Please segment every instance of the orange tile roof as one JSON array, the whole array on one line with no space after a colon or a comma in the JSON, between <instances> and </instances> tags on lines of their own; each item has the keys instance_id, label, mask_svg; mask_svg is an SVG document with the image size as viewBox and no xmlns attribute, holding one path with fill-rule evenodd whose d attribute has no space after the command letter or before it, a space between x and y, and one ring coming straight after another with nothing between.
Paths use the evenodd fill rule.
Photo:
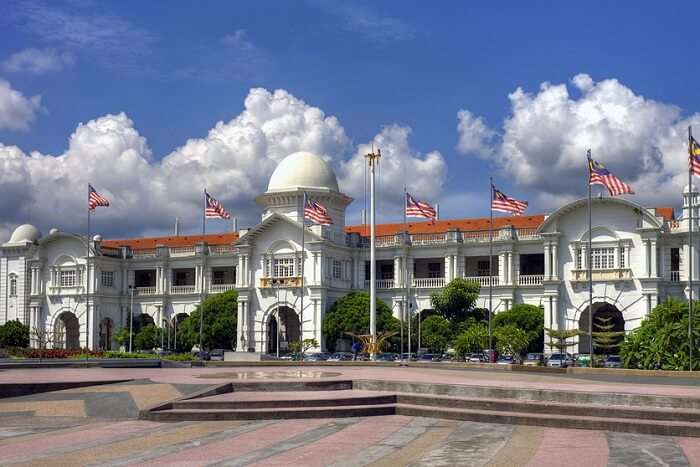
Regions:
<instances>
[{"instance_id":1,"label":"orange tile roof","mask_svg":"<svg viewBox=\"0 0 700 467\"><path fill-rule=\"evenodd\" d=\"M129 239L105 240L102 243L103 246L117 248L123 246L128 246L133 250L152 249L159 245L170 247L184 247L193 246L205 240L210 245L224 245L231 244L238 240L239 236L238 232L231 232L230 233L199 235L153 237Z\"/></svg>"},{"instance_id":2,"label":"orange tile roof","mask_svg":"<svg viewBox=\"0 0 700 467\"><path fill-rule=\"evenodd\" d=\"M666 221L675 219L675 215L674 210L672 207L658 207L653 209L655 209L655 215L661 217Z\"/></svg>"},{"instance_id":3,"label":"orange tile roof","mask_svg":"<svg viewBox=\"0 0 700 467\"><path fill-rule=\"evenodd\" d=\"M410 233L438 233L445 232L452 229L458 229L464 231L489 230L489 218L474 218L472 219L453 219L447 220L412 222L405 224L401 223L381 224L377 224L376 229L377 235L392 235L406 230ZM516 228L537 228L544 220L544 215L538 214L537 215L521 216L494 217L493 222L494 229L498 229L507 225L511 225ZM356 225L354 226L346 226L345 231L349 233L358 233L364 236L369 234L369 225Z\"/></svg>"}]
</instances>

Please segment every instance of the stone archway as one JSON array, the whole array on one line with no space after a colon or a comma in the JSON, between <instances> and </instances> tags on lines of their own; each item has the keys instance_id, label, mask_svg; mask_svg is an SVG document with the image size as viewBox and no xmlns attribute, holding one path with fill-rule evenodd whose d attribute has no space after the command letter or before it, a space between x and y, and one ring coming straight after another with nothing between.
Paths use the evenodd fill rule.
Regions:
<instances>
[{"instance_id":1,"label":"stone archway","mask_svg":"<svg viewBox=\"0 0 700 467\"><path fill-rule=\"evenodd\" d=\"M59 315L54 324L53 348L73 349L80 348L80 328L79 321L75 314L69 311L65 311Z\"/></svg>"},{"instance_id":2,"label":"stone archway","mask_svg":"<svg viewBox=\"0 0 700 467\"><path fill-rule=\"evenodd\" d=\"M111 319L107 317L103 319L100 323L99 330L99 348L102 350L111 350L113 329L113 323Z\"/></svg>"},{"instance_id":3,"label":"stone archway","mask_svg":"<svg viewBox=\"0 0 700 467\"><path fill-rule=\"evenodd\" d=\"M595 333L610 332L615 333L624 332L625 328L625 321L622 312L614 305L603 302L593 303L593 340L594 354L619 354L619 346L624 339L624 335L614 336L606 339L603 335L599 334L597 339ZM579 319L579 330L583 333L579 338L578 352L586 354L590 352L590 343L588 335L589 329L589 314L588 307L584 308Z\"/></svg>"},{"instance_id":4,"label":"stone archway","mask_svg":"<svg viewBox=\"0 0 700 467\"><path fill-rule=\"evenodd\" d=\"M277 349L277 334L279 330L279 346L280 353L288 353L289 342L298 341L300 337L300 323L299 318L295 310L288 306L280 306L271 313L266 328L267 333L266 337L267 343L266 350L271 353L276 353Z\"/></svg>"}]
</instances>

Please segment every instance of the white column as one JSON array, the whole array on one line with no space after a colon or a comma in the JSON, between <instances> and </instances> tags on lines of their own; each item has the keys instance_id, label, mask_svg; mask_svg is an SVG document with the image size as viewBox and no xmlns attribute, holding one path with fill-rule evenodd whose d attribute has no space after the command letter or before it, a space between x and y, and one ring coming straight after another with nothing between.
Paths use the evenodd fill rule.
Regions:
<instances>
[{"instance_id":1,"label":"white column","mask_svg":"<svg viewBox=\"0 0 700 467\"><path fill-rule=\"evenodd\" d=\"M511 251L507 252L507 283L512 285L514 276L513 273L513 253L514 252Z\"/></svg>"},{"instance_id":2,"label":"white column","mask_svg":"<svg viewBox=\"0 0 700 467\"><path fill-rule=\"evenodd\" d=\"M650 266L651 273L650 277L658 277L657 260L657 244L656 240L650 240L650 257L651 261Z\"/></svg>"},{"instance_id":3,"label":"white column","mask_svg":"<svg viewBox=\"0 0 700 467\"><path fill-rule=\"evenodd\" d=\"M588 244L586 243L581 243L580 247L581 249L581 254L582 256L581 261L582 269L585 269L584 270L588 268Z\"/></svg>"},{"instance_id":4,"label":"white column","mask_svg":"<svg viewBox=\"0 0 700 467\"><path fill-rule=\"evenodd\" d=\"M505 284L507 280L507 273L506 262L507 260L505 251L498 254L498 270L499 284Z\"/></svg>"},{"instance_id":5,"label":"white column","mask_svg":"<svg viewBox=\"0 0 700 467\"><path fill-rule=\"evenodd\" d=\"M237 341L236 351L241 352L245 352L247 349L244 348L244 341L243 336L245 335L244 318L244 309L243 302L239 301L237 304L237 321L238 327L236 333L236 343Z\"/></svg>"},{"instance_id":6,"label":"white column","mask_svg":"<svg viewBox=\"0 0 700 467\"><path fill-rule=\"evenodd\" d=\"M402 256L394 256L394 282L395 280L394 287L402 287L404 283L403 280Z\"/></svg>"},{"instance_id":7,"label":"white column","mask_svg":"<svg viewBox=\"0 0 700 467\"><path fill-rule=\"evenodd\" d=\"M550 248L549 244L545 243L544 248L544 279L547 280L551 278L551 263Z\"/></svg>"},{"instance_id":8,"label":"white column","mask_svg":"<svg viewBox=\"0 0 700 467\"><path fill-rule=\"evenodd\" d=\"M557 280L558 278L558 248L556 244L552 244L551 247L551 257L552 255L551 263L551 267L552 273L551 275L553 280Z\"/></svg>"}]
</instances>

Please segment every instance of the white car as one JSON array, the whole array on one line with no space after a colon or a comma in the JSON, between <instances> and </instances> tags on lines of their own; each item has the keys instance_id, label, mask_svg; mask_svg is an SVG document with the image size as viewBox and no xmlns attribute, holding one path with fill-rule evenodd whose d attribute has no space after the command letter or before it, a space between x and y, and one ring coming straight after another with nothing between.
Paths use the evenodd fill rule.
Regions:
<instances>
[{"instance_id":1,"label":"white car","mask_svg":"<svg viewBox=\"0 0 700 467\"><path fill-rule=\"evenodd\" d=\"M573 360L571 356L567 354L556 353L551 355L547 361L547 367L554 367L565 368L573 364Z\"/></svg>"}]
</instances>

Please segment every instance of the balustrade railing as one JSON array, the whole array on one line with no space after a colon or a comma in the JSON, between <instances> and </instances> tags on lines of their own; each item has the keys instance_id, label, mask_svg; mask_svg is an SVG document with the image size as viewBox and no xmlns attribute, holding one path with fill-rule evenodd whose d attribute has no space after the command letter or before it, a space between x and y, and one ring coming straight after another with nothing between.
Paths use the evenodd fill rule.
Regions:
<instances>
[{"instance_id":1,"label":"balustrade railing","mask_svg":"<svg viewBox=\"0 0 700 467\"><path fill-rule=\"evenodd\" d=\"M499 276L464 276L465 280L476 282L482 287L492 285L496 286L499 285Z\"/></svg>"},{"instance_id":2,"label":"balustrade railing","mask_svg":"<svg viewBox=\"0 0 700 467\"><path fill-rule=\"evenodd\" d=\"M172 285L170 288L170 293L174 295L190 294L194 294L196 289L196 285Z\"/></svg>"},{"instance_id":3,"label":"balustrade railing","mask_svg":"<svg viewBox=\"0 0 700 467\"><path fill-rule=\"evenodd\" d=\"M412 245L421 245L438 244L445 243L446 239L446 231L441 233L419 233L410 235L410 240Z\"/></svg>"},{"instance_id":4,"label":"balustrade railing","mask_svg":"<svg viewBox=\"0 0 700 467\"><path fill-rule=\"evenodd\" d=\"M155 249L140 249L138 250L132 250L132 257L135 258L147 258L156 257L156 254L157 250Z\"/></svg>"},{"instance_id":5,"label":"balustrade railing","mask_svg":"<svg viewBox=\"0 0 700 467\"><path fill-rule=\"evenodd\" d=\"M154 286L149 286L145 287L135 287L134 290L135 295L139 296L143 296L154 295L157 293L157 288Z\"/></svg>"},{"instance_id":6,"label":"balustrade railing","mask_svg":"<svg viewBox=\"0 0 700 467\"><path fill-rule=\"evenodd\" d=\"M615 268L613 269L592 269L592 281L618 280L624 280L633 278L631 269L625 268ZM573 281L588 281L588 269L575 269L571 271Z\"/></svg>"},{"instance_id":7,"label":"balustrade railing","mask_svg":"<svg viewBox=\"0 0 700 467\"><path fill-rule=\"evenodd\" d=\"M443 288L445 285L445 277L439 277L437 278L413 278L412 283L412 287L417 288Z\"/></svg>"},{"instance_id":8,"label":"balustrade railing","mask_svg":"<svg viewBox=\"0 0 700 467\"><path fill-rule=\"evenodd\" d=\"M210 287L210 292L213 293L220 293L227 292L231 290L235 289L235 284L212 284Z\"/></svg>"},{"instance_id":9,"label":"balustrade railing","mask_svg":"<svg viewBox=\"0 0 700 467\"><path fill-rule=\"evenodd\" d=\"M679 282L680 280L680 271L672 271L674 270L670 271L670 280L674 282Z\"/></svg>"},{"instance_id":10,"label":"balustrade railing","mask_svg":"<svg viewBox=\"0 0 700 467\"><path fill-rule=\"evenodd\" d=\"M542 275L519 275L518 280L518 285L525 286L538 285L542 285L543 280L544 276Z\"/></svg>"},{"instance_id":11,"label":"balustrade railing","mask_svg":"<svg viewBox=\"0 0 700 467\"><path fill-rule=\"evenodd\" d=\"M376 288L379 289L390 289L394 288L394 280L392 279L380 279L376 280ZM370 280L365 280L365 289L369 289L370 287Z\"/></svg>"},{"instance_id":12,"label":"balustrade railing","mask_svg":"<svg viewBox=\"0 0 700 467\"><path fill-rule=\"evenodd\" d=\"M190 247L173 247L169 248L169 254L171 257L175 257L190 256L195 255L196 251L194 246Z\"/></svg>"},{"instance_id":13,"label":"balustrade railing","mask_svg":"<svg viewBox=\"0 0 700 467\"><path fill-rule=\"evenodd\" d=\"M220 255L231 254L235 253L235 248L231 245L212 245L210 246L209 247L209 251L210 255Z\"/></svg>"},{"instance_id":14,"label":"balustrade railing","mask_svg":"<svg viewBox=\"0 0 700 467\"><path fill-rule=\"evenodd\" d=\"M485 242L489 241L489 230L480 230L478 231L463 231L461 232L463 243ZM494 231L493 235L495 240L498 235L498 231Z\"/></svg>"}]
</instances>

